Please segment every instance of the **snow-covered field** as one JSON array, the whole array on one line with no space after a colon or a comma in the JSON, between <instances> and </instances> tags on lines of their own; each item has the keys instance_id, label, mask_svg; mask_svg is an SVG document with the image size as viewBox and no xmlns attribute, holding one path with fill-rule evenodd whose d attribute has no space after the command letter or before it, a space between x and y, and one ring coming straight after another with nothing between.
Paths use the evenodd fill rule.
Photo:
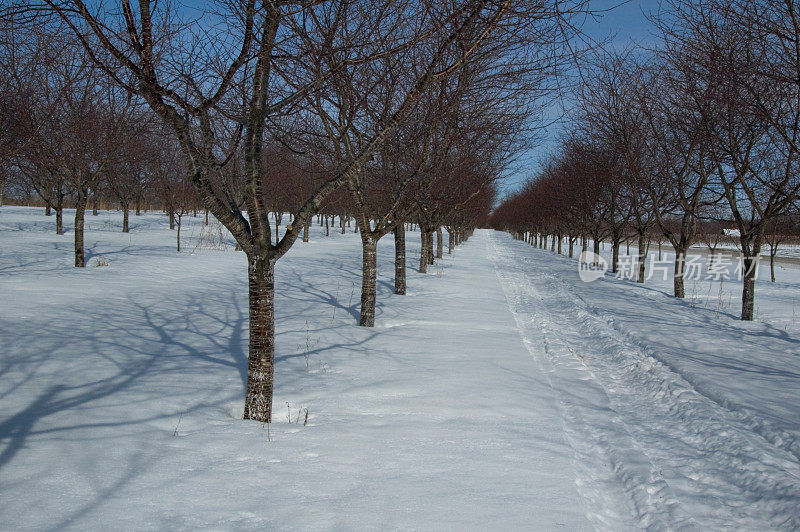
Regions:
<instances>
[{"instance_id":1,"label":"snow-covered field","mask_svg":"<svg viewBox=\"0 0 800 532\"><path fill-rule=\"evenodd\" d=\"M423 276L409 268L409 295L392 295L393 242L387 237L379 244L379 287L375 329L358 328L360 245L358 237L314 227L310 244L299 242L278 264L276 409L271 426L240 420L248 338L244 254L209 244L199 219L185 218L183 253L175 253L175 237L163 215L131 216L131 234L122 234L120 213L87 216L87 269L72 269L72 231L58 237L40 209L0 208L0 528L9 529L404 529L639 529L800 528L800 323L792 311L800 293L800 270L785 269L774 286L762 277L757 288L758 319L750 324L737 321L739 285L733 281L696 290L685 302L669 297L669 282L654 281L645 286L609 278L587 284L579 281L576 262L513 240L507 235L482 230ZM418 260L418 235L408 234L410 267Z\"/></svg>"}]
</instances>

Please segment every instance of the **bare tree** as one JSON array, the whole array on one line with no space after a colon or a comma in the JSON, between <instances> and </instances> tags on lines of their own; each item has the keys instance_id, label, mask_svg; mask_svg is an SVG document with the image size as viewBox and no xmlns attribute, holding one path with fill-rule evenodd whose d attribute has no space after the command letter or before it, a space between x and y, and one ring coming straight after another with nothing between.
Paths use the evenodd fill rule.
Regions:
<instances>
[{"instance_id":1,"label":"bare tree","mask_svg":"<svg viewBox=\"0 0 800 532\"><path fill-rule=\"evenodd\" d=\"M271 413L274 369L274 265L294 243L300 231L330 193L357 175L390 134L403 121L428 85L458 68L512 12L512 2L466 1L445 7L435 2L386 2L386 10L374 2L349 2L346 10L336 3L249 1L224 6L229 12L203 12L197 24L180 20L182 10L160 3L140 2L136 10L125 0L118 11L91 8L79 0L66 1L46 0L38 7L50 9L79 36L94 61L119 85L142 97L169 126L180 146L189 175L205 207L226 226L248 258L250 338L244 418L269 422ZM370 132L358 153L312 193L294 214L291 226L281 238L272 238L263 169L262 148L272 119L292 111L306 95L322 87L335 72L347 63L365 61L401 50L413 50L420 55L414 75L409 78L399 102L387 119ZM229 154L223 153L215 139L217 121L237 123L242 143L245 210L214 176L219 167L229 162ZM377 31L380 51L365 55L347 34L361 35ZM341 42L352 48L341 61L333 61L331 68L313 59L332 56ZM414 21L400 33L385 35L380 29L401 27L390 20ZM466 34L470 45L460 54L449 53ZM377 29L369 26L373 11L383 13ZM556 16L541 5L532 17Z\"/></svg>"},{"instance_id":2,"label":"bare tree","mask_svg":"<svg viewBox=\"0 0 800 532\"><path fill-rule=\"evenodd\" d=\"M687 50L686 63L706 79L707 87L713 88L706 111L708 128L712 141L715 169L714 184L727 202L739 232L739 243L743 256L742 320L753 320L754 314L755 282L760 254L768 224L790 207L800 191L797 140L800 130L800 83L795 81L800 55L785 46L786 41L774 33L775 23L781 24L797 42L796 9L782 2L724 3L718 2L696 5L686 2L674 2L675 23L670 37ZM767 17L769 23L765 24L760 17Z\"/></svg>"}]
</instances>

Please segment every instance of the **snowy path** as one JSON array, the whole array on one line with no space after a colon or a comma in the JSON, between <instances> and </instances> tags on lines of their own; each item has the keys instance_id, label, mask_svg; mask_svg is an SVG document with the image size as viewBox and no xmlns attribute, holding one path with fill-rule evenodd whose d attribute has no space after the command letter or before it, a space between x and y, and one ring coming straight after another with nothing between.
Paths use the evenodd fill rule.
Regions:
<instances>
[{"instance_id":1,"label":"snowy path","mask_svg":"<svg viewBox=\"0 0 800 532\"><path fill-rule=\"evenodd\" d=\"M627 511L640 526L655 529L719 529L733 526L753 530L800 527L800 465L792 451L795 443L765 438L767 431L740 408L730 408L730 402L713 400L659 359L637 339L636 332L621 330L611 310L599 308L602 300L613 308L615 281L602 281L585 286L577 278L576 263L535 249L497 233L482 233L524 342L545 373L554 391L559 395L564 421L564 429L576 455L580 491L590 507L589 514L598 528L624 528ZM646 307L640 310L656 327L664 312L682 313L696 311L644 298ZM704 341L713 345L716 336L710 328Z\"/></svg>"}]
</instances>

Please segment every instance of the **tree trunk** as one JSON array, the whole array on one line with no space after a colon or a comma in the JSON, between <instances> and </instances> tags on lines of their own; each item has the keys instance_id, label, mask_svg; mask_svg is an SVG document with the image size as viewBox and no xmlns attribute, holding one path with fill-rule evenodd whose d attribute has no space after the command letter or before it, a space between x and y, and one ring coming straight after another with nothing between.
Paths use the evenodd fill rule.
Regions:
<instances>
[{"instance_id":1,"label":"tree trunk","mask_svg":"<svg viewBox=\"0 0 800 532\"><path fill-rule=\"evenodd\" d=\"M177 252L180 253L181 249L181 243L180 236L182 221L182 214L179 213L177 216L177 225L176 223L177 229L176 235L177 237Z\"/></svg>"},{"instance_id":2,"label":"tree trunk","mask_svg":"<svg viewBox=\"0 0 800 532\"><path fill-rule=\"evenodd\" d=\"M174 209L170 206L168 210L169 224L170 231L175 229L175 214Z\"/></svg>"},{"instance_id":3,"label":"tree trunk","mask_svg":"<svg viewBox=\"0 0 800 532\"><path fill-rule=\"evenodd\" d=\"M406 269L405 246L405 228L403 223L398 223L394 229L395 251L395 294L402 295L406 295Z\"/></svg>"},{"instance_id":4,"label":"tree trunk","mask_svg":"<svg viewBox=\"0 0 800 532\"><path fill-rule=\"evenodd\" d=\"M777 247L773 250L771 247L770 254L770 264L771 282L776 282L775 271L775 258L777 251Z\"/></svg>"},{"instance_id":5,"label":"tree trunk","mask_svg":"<svg viewBox=\"0 0 800 532\"><path fill-rule=\"evenodd\" d=\"M96 191L93 192L92 207L92 215L94 216L98 216L99 214L99 210L98 205L99 201L98 196Z\"/></svg>"},{"instance_id":6,"label":"tree trunk","mask_svg":"<svg viewBox=\"0 0 800 532\"><path fill-rule=\"evenodd\" d=\"M619 260L620 244L620 240L618 236L614 236L612 243L612 273L618 273Z\"/></svg>"},{"instance_id":7,"label":"tree trunk","mask_svg":"<svg viewBox=\"0 0 800 532\"><path fill-rule=\"evenodd\" d=\"M454 247L454 231L448 231L448 254L452 254Z\"/></svg>"},{"instance_id":8,"label":"tree trunk","mask_svg":"<svg viewBox=\"0 0 800 532\"><path fill-rule=\"evenodd\" d=\"M557 238L558 238L557 245L557 252L560 256L562 253L562 236L559 234Z\"/></svg>"},{"instance_id":9,"label":"tree trunk","mask_svg":"<svg viewBox=\"0 0 800 532\"><path fill-rule=\"evenodd\" d=\"M79 188L77 192L75 217L74 224L74 245L75 267L85 267L84 238L84 218L86 206L88 200L87 191Z\"/></svg>"},{"instance_id":10,"label":"tree trunk","mask_svg":"<svg viewBox=\"0 0 800 532\"><path fill-rule=\"evenodd\" d=\"M346 226L345 222L344 217L340 217L340 227L341 233L343 236L346 232Z\"/></svg>"},{"instance_id":11,"label":"tree trunk","mask_svg":"<svg viewBox=\"0 0 800 532\"><path fill-rule=\"evenodd\" d=\"M568 237L568 241L569 245L568 252L569 258L573 258L574 256L574 248L575 238L577 237L569 236Z\"/></svg>"},{"instance_id":12,"label":"tree trunk","mask_svg":"<svg viewBox=\"0 0 800 532\"><path fill-rule=\"evenodd\" d=\"M45 216L52 216L52 210L50 204L48 203L45 207Z\"/></svg>"},{"instance_id":13,"label":"tree trunk","mask_svg":"<svg viewBox=\"0 0 800 532\"><path fill-rule=\"evenodd\" d=\"M204 225L207 226L209 225L209 210L207 209L205 209L204 214Z\"/></svg>"},{"instance_id":14,"label":"tree trunk","mask_svg":"<svg viewBox=\"0 0 800 532\"><path fill-rule=\"evenodd\" d=\"M271 417L274 374L274 263L266 257L248 257L249 305L249 345L248 366L244 414L243 418L264 422L271 422Z\"/></svg>"},{"instance_id":15,"label":"tree trunk","mask_svg":"<svg viewBox=\"0 0 800 532\"><path fill-rule=\"evenodd\" d=\"M305 242L309 242L309 235L310 221L309 221L304 225L303 232L302 241Z\"/></svg>"},{"instance_id":16,"label":"tree trunk","mask_svg":"<svg viewBox=\"0 0 800 532\"><path fill-rule=\"evenodd\" d=\"M746 321L752 321L754 317L755 280L757 267L757 258L745 256L743 259L744 263L743 289L742 292L742 305L741 320Z\"/></svg>"},{"instance_id":17,"label":"tree trunk","mask_svg":"<svg viewBox=\"0 0 800 532\"><path fill-rule=\"evenodd\" d=\"M637 283L645 283L645 276L647 253L647 249L649 244L644 233L640 233L638 240L638 272Z\"/></svg>"},{"instance_id":18,"label":"tree trunk","mask_svg":"<svg viewBox=\"0 0 800 532\"><path fill-rule=\"evenodd\" d=\"M377 260L376 253L377 241L372 235L362 232L362 279L361 302L360 321L359 325L365 327L373 327L375 318L376 289L377 271Z\"/></svg>"},{"instance_id":19,"label":"tree trunk","mask_svg":"<svg viewBox=\"0 0 800 532\"><path fill-rule=\"evenodd\" d=\"M426 241L428 237L428 232L424 230L421 230L420 233L421 246L420 250L420 254L419 273L427 273L428 257L427 245Z\"/></svg>"},{"instance_id":20,"label":"tree trunk","mask_svg":"<svg viewBox=\"0 0 800 532\"><path fill-rule=\"evenodd\" d=\"M59 236L64 234L63 221L63 196L59 191L57 198L57 203L55 208L56 214L56 232Z\"/></svg>"},{"instance_id":21,"label":"tree trunk","mask_svg":"<svg viewBox=\"0 0 800 532\"><path fill-rule=\"evenodd\" d=\"M122 232L124 233L128 233L129 231L129 207L127 204L123 204L123 225Z\"/></svg>"},{"instance_id":22,"label":"tree trunk","mask_svg":"<svg viewBox=\"0 0 800 532\"><path fill-rule=\"evenodd\" d=\"M434 250L433 243L434 239L433 234L434 236L434 231L429 231L426 241L427 245L427 256L429 265L433 265L435 262Z\"/></svg>"},{"instance_id":23,"label":"tree trunk","mask_svg":"<svg viewBox=\"0 0 800 532\"><path fill-rule=\"evenodd\" d=\"M330 236L329 225L329 219L327 215L325 217L325 223L326 237Z\"/></svg>"},{"instance_id":24,"label":"tree trunk","mask_svg":"<svg viewBox=\"0 0 800 532\"><path fill-rule=\"evenodd\" d=\"M743 261L743 280L741 320L746 321L752 321L754 317L755 282L756 280L761 246L757 239L748 241L742 239Z\"/></svg>"},{"instance_id":25,"label":"tree trunk","mask_svg":"<svg viewBox=\"0 0 800 532\"><path fill-rule=\"evenodd\" d=\"M679 247L675 249L676 255L675 257L673 289L674 287L674 297L679 298L684 298L685 296L684 280L685 270L685 258L686 250L683 248Z\"/></svg>"},{"instance_id":26,"label":"tree trunk","mask_svg":"<svg viewBox=\"0 0 800 532\"><path fill-rule=\"evenodd\" d=\"M443 233L440 225L436 230L437 238L436 254L436 258L442 259L443 255Z\"/></svg>"}]
</instances>

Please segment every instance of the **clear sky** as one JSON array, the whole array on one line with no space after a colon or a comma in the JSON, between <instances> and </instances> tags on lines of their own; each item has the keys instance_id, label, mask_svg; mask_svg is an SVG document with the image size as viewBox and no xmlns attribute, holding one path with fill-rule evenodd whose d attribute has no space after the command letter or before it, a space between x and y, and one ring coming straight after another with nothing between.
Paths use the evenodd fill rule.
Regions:
<instances>
[{"instance_id":1,"label":"clear sky","mask_svg":"<svg viewBox=\"0 0 800 532\"><path fill-rule=\"evenodd\" d=\"M655 44L658 40L654 27L648 19L648 15L653 14L659 9L659 0L630 0L626 2L619 0L590 0L589 9L596 13L595 17L586 17L582 26L583 31L590 39L599 42L609 39L608 45L612 47L625 47L637 44ZM519 168L501 186L501 197L504 193L514 191L529 177L537 172L542 161L551 153L557 149L557 139L562 126L557 123L551 125L544 131L539 145L524 156L518 164ZM553 116L558 116L561 111L553 110Z\"/></svg>"}]
</instances>

